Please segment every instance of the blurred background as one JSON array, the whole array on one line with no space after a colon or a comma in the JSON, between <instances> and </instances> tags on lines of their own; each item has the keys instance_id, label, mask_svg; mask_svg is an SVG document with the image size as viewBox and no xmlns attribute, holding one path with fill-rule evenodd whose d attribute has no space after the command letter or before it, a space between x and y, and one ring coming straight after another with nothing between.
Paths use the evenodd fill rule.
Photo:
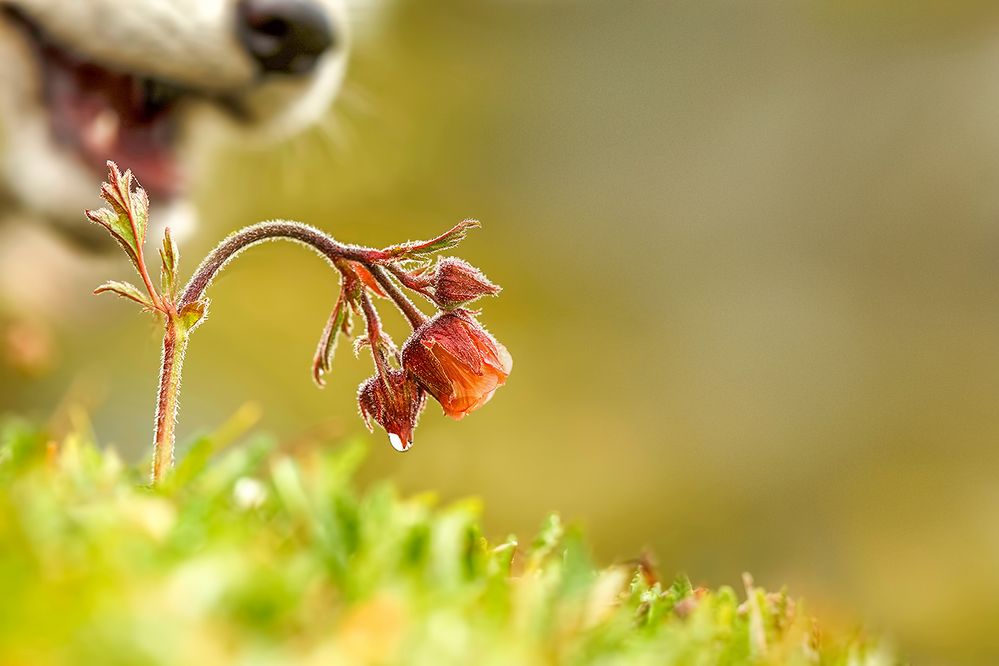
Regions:
<instances>
[{"instance_id":1,"label":"blurred background","mask_svg":"<svg viewBox=\"0 0 999 666\"><path fill-rule=\"evenodd\" d=\"M198 197L210 223L181 248L185 274L225 231L268 217L289 217L321 226L345 241L376 245L434 235L466 216L485 221L458 252L506 289L484 305L482 320L516 358L514 373L489 406L457 425L429 407L411 453L399 455L357 419L353 394L371 366L341 348L328 389L319 392L308 379L311 356L337 289L326 265L295 246L274 244L244 256L213 289L212 317L191 344L182 399L181 438L214 429L249 402L262 412L257 429L316 446L358 435L374 442L364 478L392 478L407 492L438 490L443 499L482 496L490 535L531 534L549 509L584 525L602 560L628 559L652 547L664 572L686 571L697 583L736 584L746 569L765 587L787 586L817 613L891 635L916 664L990 664L999 661L999 260L999 6L992 2L921 0L401 1L378 37L363 44L352 62L347 91L324 126L270 152L228 154ZM91 283L78 285L90 313L56 325L53 356L44 373L0 369L0 408L56 421L69 403L84 404L100 437L136 460L147 454L160 332L120 301L90 298ZM401 341L402 320L387 321Z\"/></svg>"}]
</instances>

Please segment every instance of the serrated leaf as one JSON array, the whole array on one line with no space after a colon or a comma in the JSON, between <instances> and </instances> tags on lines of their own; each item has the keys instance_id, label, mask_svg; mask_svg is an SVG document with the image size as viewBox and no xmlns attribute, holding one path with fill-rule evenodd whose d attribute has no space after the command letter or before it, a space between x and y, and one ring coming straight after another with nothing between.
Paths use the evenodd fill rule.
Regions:
<instances>
[{"instance_id":1,"label":"serrated leaf","mask_svg":"<svg viewBox=\"0 0 999 666\"><path fill-rule=\"evenodd\" d=\"M119 217L112 211L106 208L94 210L87 210L86 215L90 220L104 227L121 247L137 271L140 270L138 257L135 246L127 239L128 234L120 231L118 227L119 223Z\"/></svg>"},{"instance_id":2,"label":"serrated leaf","mask_svg":"<svg viewBox=\"0 0 999 666\"><path fill-rule=\"evenodd\" d=\"M337 344L341 333L349 337L351 325L350 320L350 309L347 305L342 291L333 309L321 336L313 361L312 374L314 382L321 388L325 387L325 377L331 370Z\"/></svg>"},{"instance_id":3,"label":"serrated leaf","mask_svg":"<svg viewBox=\"0 0 999 666\"><path fill-rule=\"evenodd\" d=\"M204 319L207 314L210 301L206 298L189 303L181 308L178 313L182 324L188 332L194 330Z\"/></svg>"},{"instance_id":4,"label":"serrated leaf","mask_svg":"<svg viewBox=\"0 0 999 666\"><path fill-rule=\"evenodd\" d=\"M172 298L176 295L176 274L179 261L179 250L176 243L171 236L170 229L166 227L162 247L160 250L161 264L161 287L164 293Z\"/></svg>"},{"instance_id":5,"label":"serrated leaf","mask_svg":"<svg viewBox=\"0 0 999 666\"><path fill-rule=\"evenodd\" d=\"M85 211L87 216L92 221L103 226L122 247L137 270L141 271L140 264L141 248L145 240L148 218L148 198L146 192L139 186L133 192L134 179L131 171L127 170L122 174L115 163L108 161L108 181L101 185L101 196L111 207Z\"/></svg>"},{"instance_id":6,"label":"serrated leaf","mask_svg":"<svg viewBox=\"0 0 999 666\"><path fill-rule=\"evenodd\" d=\"M465 240L467 234L470 230L480 228L481 224L478 220L470 219L465 219L440 236L432 240L417 246L414 250L414 255L416 256L435 253L450 249L458 245Z\"/></svg>"},{"instance_id":7,"label":"serrated leaf","mask_svg":"<svg viewBox=\"0 0 999 666\"><path fill-rule=\"evenodd\" d=\"M115 281L108 281L94 290L94 294L111 293L117 294L118 296L132 300L149 309L154 309L154 305L149 300L148 295L135 286L127 282Z\"/></svg>"},{"instance_id":8,"label":"serrated leaf","mask_svg":"<svg viewBox=\"0 0 999 666\"><path fill-rule=\"evenodd\" d=\"M407 259L420 259L428 255L447 250L459 245L465 238L470 230L480 228L482 224L477 220L467 218L436 238L426 241L411 242L386 248L383 253L390 258Z\"/></svg>"}]
</instances>

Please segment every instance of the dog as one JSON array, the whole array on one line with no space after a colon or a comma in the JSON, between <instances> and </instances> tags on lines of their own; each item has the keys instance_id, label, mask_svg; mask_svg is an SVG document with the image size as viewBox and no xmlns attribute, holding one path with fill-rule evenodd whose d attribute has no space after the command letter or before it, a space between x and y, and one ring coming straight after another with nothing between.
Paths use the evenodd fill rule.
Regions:
<instances>
[{"instance_id":1,"label":"dog","mask_svg":"<svg viewBox=\"0 0 999 666\"><path fill-rule=\"evenodd\" d=\"M54 311L63 307L50 270L53 265L72 266L79 247L114 247L82 215L84 209L95 206L107 159L132 170L151 197L154 218L182 237L196 222L187 196L206 156L226 142L274 142L308 128L324 116L342 86L351 43L351 0L0 0L0 311Z\"/></svg>"}]
</instances>

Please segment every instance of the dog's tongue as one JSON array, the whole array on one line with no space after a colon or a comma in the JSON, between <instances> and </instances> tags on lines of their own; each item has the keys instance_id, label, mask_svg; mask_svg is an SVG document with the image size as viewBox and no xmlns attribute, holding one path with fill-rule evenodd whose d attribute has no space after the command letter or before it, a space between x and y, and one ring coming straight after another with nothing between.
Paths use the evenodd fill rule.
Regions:
<instances>
[{"instance_id":1,"label":"dog's tongue","mask_svg":"<svg viewBox=\"0 0 999 666\"><path fill-rule=\"evenodd\" d=\"M169 197L177 192L181 184L172 148L175 125L171 97L165 87L127 75L116 73L88 63L78 62L54 48L44 55L47 68L46 88L54 133L57 139L73 147L87 163L100 172L109 159L133 171L140 182L154 196Z\"/></svg>"}]
</instances>

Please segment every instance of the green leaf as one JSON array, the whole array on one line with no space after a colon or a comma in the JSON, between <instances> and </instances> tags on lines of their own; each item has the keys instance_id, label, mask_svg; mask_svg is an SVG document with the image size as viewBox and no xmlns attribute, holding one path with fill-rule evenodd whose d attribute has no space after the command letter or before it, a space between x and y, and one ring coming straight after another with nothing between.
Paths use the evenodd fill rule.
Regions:
<instances>
[{"instance_id":1,"label":"green leaf","mask_svg":"<svg viewBox=\"0 0 999 666\"><path fill-rule=\"evenodd\" d=\"M325 387L325 375L331 371L333 358L341 332L349 337L351 328L350 311L343 290L340 295L333 309L321 336L313 362L312 371L313 380L321 388Z\"/></svg>"},{"instance_id":2,"label":"green leaf","mask_svg":"<svg viewBox=\"0 0 999 666\"><path fill-rule=\"evenodd\" d=\"M189 303L181 308L178 313L182 324L188 332L193 331L203 320L207 314L210 301L206 297L199 300Z\"/></svg>"},{"instance_id":3,"label":"green leaf","mask_svg":"<svg viewBox=\"0 0 999 666\"><path fill-rule=\"evenodd\" d=\"M160 250L161 264L161 287L164 294L172 299L176 294L176 273L179 262L179 250L177 245L171 236L170 229L166 227L162 247Z\"/></svg>"},{"instance_id":4,"label":"green leaf","mask_svg":"<svg viewBox=\"0 0 999 666\"><path fill-rule=\"evenodd\" d=\"M669 590L669 592L675 600L679 600L685 598L693 592L693 586L688 576L684 574L678 574Z\"/></svg>"},{"instance_id":5,"label":"green leaf","mask_svg":"<svg viewBox=\"0 0 999 666\"><path fill-rule=\"evenodd\" d=\"M114 293L121 297L132 300L149 309L155 309L147 294L135 286L127 282L115 281L108 281L94 290L94 294L110 293Z\"/></svg>"},{"instance_id":6,"label":"green leaf","mask_svg":"<svg viewBox=\"0 0 999 666\"><path fill-rule=\"evenodd\" d=\"M137 186L130 170L122 174L115 163L108 161L108 181L101 185L101 196L111 207L85 211L87 216L92 221L104 227L121 246L138 271L142 272L140 266L141 248L145 240L148 221L148 198L145 190ZM133 192L133 182L137 188Z\"/></svg>"},{"instance_id":7,"label":"green leaf","mask_svg":"<svg viewBox=\"0 0 999 666\"><path fill-rule=\"evenodd\" d=\"M528 570L535 570L541 567L544 561L556 548L564 535L564 530L559 513L551 513L546 518L541 529L532 544L527 566Z\"/></svg>"}]
</instances>

